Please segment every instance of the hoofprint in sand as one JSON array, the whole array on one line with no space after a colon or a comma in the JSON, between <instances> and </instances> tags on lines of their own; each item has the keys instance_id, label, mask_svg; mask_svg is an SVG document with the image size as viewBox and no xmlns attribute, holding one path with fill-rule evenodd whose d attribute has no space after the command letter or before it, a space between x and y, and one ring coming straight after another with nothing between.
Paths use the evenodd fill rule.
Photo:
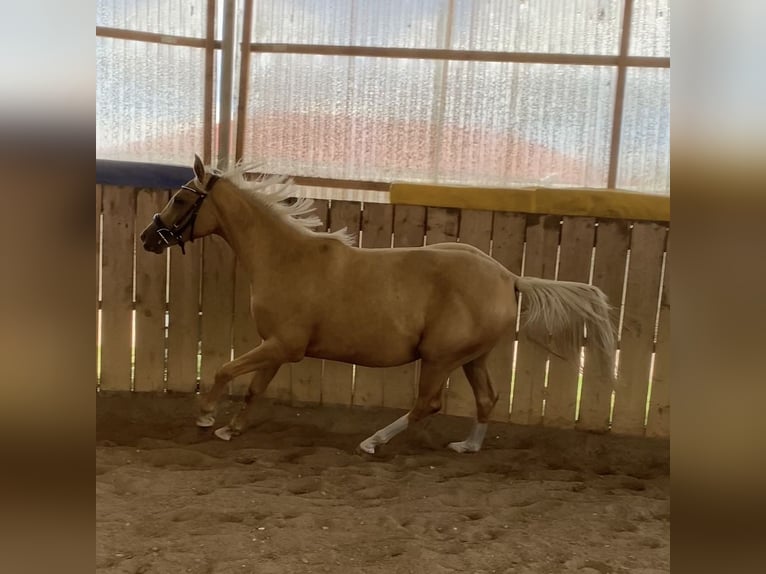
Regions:
<instances>
[{"instance_id":1,"label":"hoofprint in sand","mask_svg":"<svg viewBox=\"0 0 766 574\"><path fill-rule=\"evenodd\" d=\"M329 407L297 409L263 402L251 430L232 442L219 441L211 432L188 425L196 405L192 397L99 397L96 453L97 563L98 573L304 573L325 572L406 573L468 572L479 573L647 573L669 571L669 442L490 423L482 452L462 456L444 447L454 436L469 432L471 420L445 416L433 417L427 427L400 434L373 456L358 454L354 446L372 431L401 415L400 411ZM228 401L221 406L224 413L239 407Z\"/></svg>"}]
</instances>

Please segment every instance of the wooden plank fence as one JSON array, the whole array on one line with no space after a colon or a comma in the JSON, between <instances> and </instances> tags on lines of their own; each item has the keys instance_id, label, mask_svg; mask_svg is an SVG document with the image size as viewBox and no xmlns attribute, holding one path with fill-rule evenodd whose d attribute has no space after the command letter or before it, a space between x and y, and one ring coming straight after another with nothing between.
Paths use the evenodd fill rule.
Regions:
<instances>
[{"instance_id":1,"label":"wooden plank fence","mask_svg":"<svg viewBox=\"0 0 766 574\"><path fill-rule=\"evenodd\" d=\"M469 243L486 252L516 274L590 282L604 290L614 307L613 322L620 330L619 369L615 380L589 360L587 342L580 359L565 360L550 354L525 328L509 331L489 357L490 370L499 398L492 420L636 435L669 436L669 232L668 221L648 221L643 211L640 219L495 211L464 208L316 200L317 213L329 231L347 227L363 248L414 246L446 241ZM162 256L143 252L137 235L168 198L168 191L96 185L98 239L100 334L100 366L97 384L101 391L188 392L208 388L218 365L260 343L257 327L249 317L249 286L246 274L222 239L213 237L187 245L185 257L177 248ZM377 369L309 358L281 368L265 396L291 404L339 404L348 406L410 408L415 396L419 364ZM472 391L461 370L451 374L444 399L444 413L472 417L475 409ZM249 375L235 380L228 391L237 396L247 392Z\"/></svg>"}]
</instances>

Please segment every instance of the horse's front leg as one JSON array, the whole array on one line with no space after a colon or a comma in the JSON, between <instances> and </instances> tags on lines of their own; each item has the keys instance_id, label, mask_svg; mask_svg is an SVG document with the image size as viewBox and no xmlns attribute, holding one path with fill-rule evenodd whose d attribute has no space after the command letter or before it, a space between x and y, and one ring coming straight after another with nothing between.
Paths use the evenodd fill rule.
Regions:
<instances>
[{"instance_id":1,"label":"horse's front leg","mask_svg":"<svg viewBox=\"0 0 766 574\"><path fill-rule=\"evenodd\" d=\"M270 381L274 374L283 363L293 360L292 355L284 344L274 339L265 340L256 348L225 364L219 368L214 377L214 383L210 390L199 398L200 414L197 419L197 426L204 427L213 426L215 419L214 415L217 403L228 383L236 377L250 372L257 371L271 372L271 375L265 385Z\"/></svg>"},{"instance_id":2,"label":"horse's front leg","mask_svg":"<svg viewBox=\"0 0 766 574\"><path fill-rule=\"evenodd\" d=\"M241 409L235 414L228 426L220 428L215 431L216 436L224 440L229 440L234 436L241 434L249 424L250 414L255 403L255 399L264 392L280 367L272 367L268 368L255 370Z\"/></svg>"}]
</instances>

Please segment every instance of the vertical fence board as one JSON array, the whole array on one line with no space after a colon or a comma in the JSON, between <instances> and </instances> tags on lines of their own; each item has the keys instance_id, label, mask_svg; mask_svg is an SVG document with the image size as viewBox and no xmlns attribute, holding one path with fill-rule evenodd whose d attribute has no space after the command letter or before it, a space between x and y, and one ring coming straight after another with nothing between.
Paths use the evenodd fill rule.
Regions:
<instances>
[{"instance_id":1,"label":"vertical fence board","mask_svg":"<svg viewBox=\"0 0 766 574\"><path fill-rule=\"evenodd\" d=\"M365 203L362 222L362 248L386 248L391 247L393 227L393 207L387 204ZM353 404L363 406L382 406L384 402L384 390L387 372L391 369L381 368L371 368L357 365L353 398Z\"/></svg>"},{"instance_id":2,"label":"vertical fence board","mask_svg":"<svg viewBox=\"0 0 766 574\"><path fill-rule=\"evenodd\" d=\"M432 207L428 207L427 212L426 244L431 245L444 242L453 242L457 241L459 228L460 210L452 208Z\"/></svg>"},{"instance_id":3,"label":"vertical fence board","mask_svg":"<svg viewBox=\"0 0 766 574\"><path fill-rule=\"evenodd\" d=\"M101 226L102 204L102 185L97 184L95 187L96 197L95 214L96 218L96 275L97 283L96 287L97 303L100 303L101 257Z\"/></svg>"},{"instance_id":4,"label":"vertical fence board","mask_svg":"<svg viewBox=\"0 0 766 574\"><path fill-rule=\"evenodd\" d=\"M169 249L170 267L168 340L167 377L167 390L179 392L194 392L197 384L198 373L200 290L202 241L198 240L186 246L186 252L184 256L178 247Z\"/></svg>"},{"instance_id":5,"label":"vertical fence board","mask_svg":"<svg viewBox=\"0 0 766 574\"><path fill-rule=\"evenodd\" d=\"M580 375L580 354L578 350L575 356L565 360L555 356L550 357L545 411L543 421L545 425L563 428L573 428L575 424L578 382ZM595 235L595 219L586 217L564 217L561 232L558 273L556 277L560 280L588 283Z\"/></svg>"},{"instance_id":6,"label":"vertical fence board","mask_svg":"<svg viewBox=\"0 0 766 574\"><path fill-rule=\"evenodd\" d=\"M250 278L246 270L238 260L235 265L234 292L234 311L232 339L233 350L235 358L257 347L261 341L255 322L251 315L250 308ZM249 373L235 378L231 385L231 395L243 396L247 393L253 374Z\"/></svg>"},{"instance_id":7,"label":"vertical fence board","mask_svg":"<svg viewBox=\"0 0 766 574\"><path fill-rule=\"evenodd\" d=\"M657 339L655 347L655 358L650 401L646 432L647 436L660 437L667 437L670 433L670 368L669 364L670 352L670 240L668 236L658 326Z\"/></svg>"},{"instance_id":8,"label":"vertical fence board","mask_svg":"<svg viewBox=\"0 0 766 574\"><path fill-rule=\"evenodd\" d=\"M292 370L293 364L287 363L280 366L280 367L263 394L264 398L269 398L283 404L292 404ZM253 329L257 332L257 325L251 317ZM261 341L260 335L254 334L253 340Z\"/></svg>"},{"instance_id":9,"label":"vertical fence board","mask_svg":"<svg viewBox=\"0 0 766 574\"><path fill-rule=\"evenodd\" d=\"M425 235L426 208L421 206L394 205L394 224L393 247L419 247L424 245Z\"/></svg>"},{"instance_id":10,"label":"vertical fence board","mask_svg":"<svg viewBox=\"0 0 766 574\"><path fill-rule=\"evenodd\" d=\"M489 254L490 249L492 226L492 212L463 209L460 214L459 237L461 243L472 245ZM450 415L461 416L475 416L476 410L476 405L473 391L461 367L450 374L450 385L447 390L445 413Z\"/></svg>"},{"instance_id":11,"label":"vertical fence board","mask_svg":"<svg viewBox=\"0 0 766 574\"><path fill-rule=\"evenodd\" d=\"M622 220L603 220L598 223L592 283L604 292L613 308L611 316L613 328L617 332L622 298L627 254L630 237L629 223ZM591 357L588 346L586 348L585 362L578 420L576 426L584 430L601 431L608 431L612 394L614 383L612 375L604 371L600 362Z\"/></svg>"},{"instance_id":12,"label":"vertical fence board","mask_svg":"<svg viewBox=\"0 0 766 574\"><path fill-rule=\"evenodd\" d=\"M160 255L145 251L138 236L141 230L151 222L153 214L161 211L168 199L168 192L164 190L156 190L140 189L137 194L136 222L137 228L136 238L135 287L136 292L135 347L135 366L134 387L136 391L162 391L164 387L165 369L165 303L167 260L167 253Z\"/></svg>"},{"instance_id":13,"label":"vertical fence board","mask_svg":"<svg viewBox=\"0 0 766 574\"><path fill-rule=\"evenodd\" d=\"M332 232L346 226L352 234L362 230L362 248L390 247L393 238L394 247L421 246L425 236L428 244L457 240L490 251L495 259L519 275L526 238L525 275L553 278L560 232L559 280L587 282L594 234L596 238L593 284L604 290L613 306L620 306L629 243L631 256L627 280L619 375L616 387L612 431L625 434L643 434L669 437L669 322L670 312L669 233L666 225L639 221L632 227L624 220L601 220L594 232L594 218L566 216L559 230L560 217L380 204L365 204L363 212L358 202L334 201L328 211L328 201L317 200L316 210ZM193 392L196 383L200 340L203 358L203 380L208 388L218 367L231 358L232 345L236 357L261 342L249 309L249 279L221 238L205 238L203 262L201 240L188 245L186 257L176 248L169 251L170 277L166 277L167 258L144 252L136 234L166 202L167 191L96 185L97 276L101 310L100 389L113 390L161 391L165 383L165 346L167 342L167 390ZM489 357L489 368L500 399L491 419L526 424L540 423L545 396L544 425L602 431L608 430L613 382L590 357L587 345L578 420L574 423L579 363L551 357L546 390L543 383L548 352L522 333L508 332ZM295 403L348 404L410 408L416 395L418 363L385 369L357 367L354 380L351 365L312 358L281 368L266 395ZM445 413L462 417L475 413L473 393L461 370L452 373L445 397ZM519 337L515 387L510 405L514 338ZM231 384L235 395L246 392L249 374ZM132 332L135 327L135 383L131 383ZM166 282L170 293L167 340L165 334ZM661 293L662 256L667 251ZM654 354L654 368L650 387L650 363ZM613 321L617 325L620 310L614 310Z\"/></svg>"},{"instance_id":14,"label":"vertical fence board","mask_svg":"<svg viewBox=\"0 0 766 574\"><path fill-rule=\"evenodd\" d=\"M652 353L654 344L655 324L658 302L662 259L666 238L666 227L655 223L636 222L632 230L630 256L620 352L620 364L615 392L615 399L612 426L614 432L624 434L643 434Z\"/></svg>"},{"instance_id":15,"label":"vertical fence board","mask_svg":"<svg viewBox=\"0 0 766 574\"><path fill-rule=\"evenodd\" d=\"M447 242L457 242L460 217L460 210L452 208L432 207L428 207L426 221L426 244L430 245ZM450 374L444 389L442 397L443 412L448 412L448 387L452 384L462 387L468 385L464 375L460 369Z\"/></svg>"},{"instance_id":16,"label":"vertical fence board","mask_svg":"<svg viewBox=\"0 0 766 574\"><path fill-rule=\"evenodd\" d=\"M492 256L514 274L521 275L525 239L526 217L522 214L502 212L495 212L493 217ZM509 421L510 409L511 386L513 374L514 352L514 343L516 339L516 330L515 325L499 339L498 343L488 358L488 367L495 389L498 394L498 401L490 416L491 420L504 421Z\"/></svg>"},{"instance_id":17,"label":"vertical fence board","mask_svg":"<svg viewBox=\"0 0 766 574\"><path fill-rule=\"evenodd\" d=\"M510 420L515 423L526 424L540 424L542 420L542 403L544 395L545 373L548 351L540 344L547 342L533 339L526 328L522 327L519 334L518 352L514 390ZM525 263L524 275L549 279L553 279L555 275L556 260L560 230L560 217L551 215L527 215Z\"/></svg>"},{"instance_id":18,"label":"vertical fence board","mask_svg":"<svg viewBox=\"0 0 766 574\"><path fill-rule=\"evenodd\" d=\"M419 362L415 361L401 366L385 369L384 406L393 408L410 409L414 404L416 393ZM416 247L424 245L426 207L395 205L394 210L393 236L394 247Z\"/></svg>"},{"instance_id":19,"label":"vertical fence board","mask_svg":"<svg viewBox=\"0 0 766 574\"><path fill-rule=\"evenodd\" d=\"M102 185L96 183L95 190L95 203L96 231L96 254L97 276L100 275L100 260L101 238L100 236L101 228L102 200Z\"/></svg>"},{"instance_id":20,"label":"vertical fence board","mask_svg":"<svg viewBox=\"0 0 766 574\"><path fill-rule=\"evenodd\" d=\"M322 376L321 391L321 398L322 404L328 404L351 405L353 389L353 365L335 361L325 360ZM333 200L330 207L329 219L331 232L346 228L349 234L353 236L358 247L361 215L361 202Z\"/></svg>"},{"instance_id":21,"label":"vertical fence board","mask_svg":"<svg viewBox=\"0 0 766 574\"><path fill-rule=\"evenodd\" d=\"M102 185L96 183L96 205L95 209L96 215L96 308L97 351L97 356L96 373L97 377L96 382L98 387L100 378L101 352L101 315L100 311L101 305L101 253L102 249L101 238L102 191Z\"/></svg>"},{"instance_id":22,"label":"vertical fence board","mask_svg":"<svg viewBox=\"0 0 766 574\"><path fill-rule=\"evenodd\" d=\"M273 378L269 386L264 393L264 397L273 399L277 402L284 404L292 404L291 373L291 364L287 363L281 366Z\"/></svg>"},{"instance_id":23,"label":"vertical fence board","mask_svg":"<svg viewBox=\"0 0 766 574\"><path fill-rule=\"evenodd\" d=\"M102 291L102 319L101 390L131 391L131 370L133 294L133 255L135 212L135 193L133 188L114 186L103 186L103 198Z\"/></svg>"},{"instance_id":24,"label":"vertical fence board","mask_svg":"<svg viewBox=\"0 0 766 574\"><path fill-rule=\"evenodd\" d=\"M201 345L202 350L201 389L208 390L213 384L215 372L225 363L231 360L234 301L234 280L235 258L233 252L225 241L216 234L203 238L202 289Z\"/></svg>"},{"instance_id":25,"label":"vertical fence board","mask_svg":"<svg viewBox=\"0 0 766 574\"><path fill-rule=\"evenodd\" d=\"M309 403L318 405L321 401L321 385L323 366L323 360L309 357L290 365L291 387L291 399L293 405L300 406ZM315 214L325 225L317 231L327 230L328 214L328 202L324 200L314 200Z\"/></svg>"}]
</instances>

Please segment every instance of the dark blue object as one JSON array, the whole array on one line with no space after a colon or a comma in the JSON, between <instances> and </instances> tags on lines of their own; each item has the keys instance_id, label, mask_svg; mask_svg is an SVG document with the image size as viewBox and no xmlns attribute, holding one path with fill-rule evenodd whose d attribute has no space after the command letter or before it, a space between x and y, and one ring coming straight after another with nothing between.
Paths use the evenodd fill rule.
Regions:
<instances>
[{"instance_id":1,"label":"dark blue object","mask_svg":"<svg viewBox=\"0 0 766 574\"><path fill-rule=\"evenodd\" d=\"M191 166L179 166L137 162L133 162L96 159L96 184L128 186L144 188L165 189L177 188L195 177Z\"/></svg>"}]
</instances>

